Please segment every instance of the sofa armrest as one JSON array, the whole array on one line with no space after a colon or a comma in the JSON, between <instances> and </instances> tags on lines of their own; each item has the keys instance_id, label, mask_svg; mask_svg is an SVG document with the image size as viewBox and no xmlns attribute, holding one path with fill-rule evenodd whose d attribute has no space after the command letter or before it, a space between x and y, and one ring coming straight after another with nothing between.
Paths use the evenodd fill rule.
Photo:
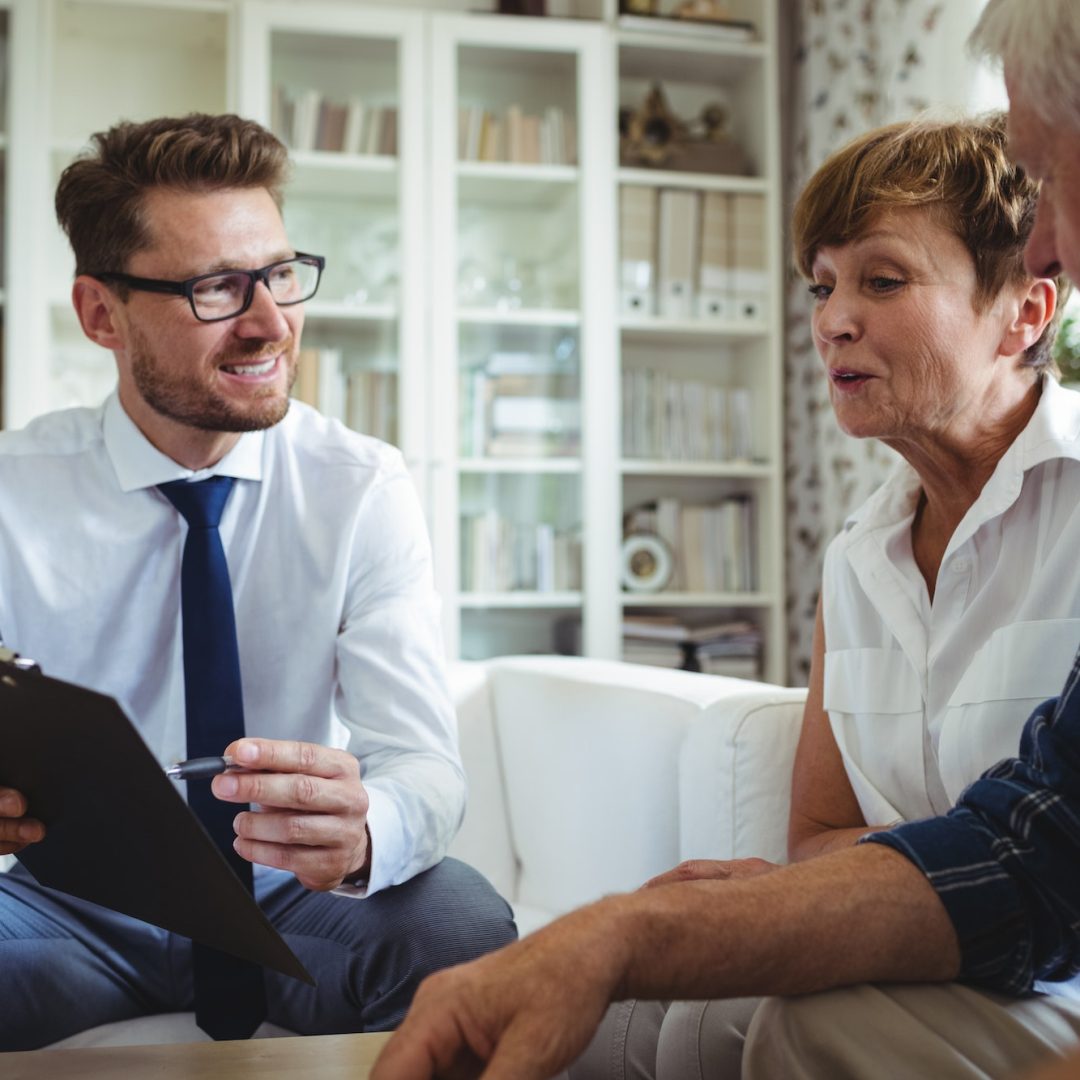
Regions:
<instances>
[{"instance_id":1,"label":"sofa armrest","mask_svg":"<svg viewBox=\"0 0 1080 1080\"><path fill-rule=\"evenodd\" d=\"M680 857L723 859L758 857L781 863L787 861L787 833L793 763L799 734L806 692L747 682L742 691L706 709L688 731L680 752L679 769Z\"/></svg>"}]
</instances>

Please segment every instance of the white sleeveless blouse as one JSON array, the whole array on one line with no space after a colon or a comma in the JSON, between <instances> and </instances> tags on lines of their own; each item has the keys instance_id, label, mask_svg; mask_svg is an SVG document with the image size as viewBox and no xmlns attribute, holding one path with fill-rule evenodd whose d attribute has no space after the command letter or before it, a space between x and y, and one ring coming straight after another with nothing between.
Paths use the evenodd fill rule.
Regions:
<instances>
[{"instance_id":1,"label":"white sleeveless blouse","mask_svg":"<svg viewBox=\"0 0 1080 1080\"><path fill-rule=\"evenodd\" d=\"M917 474L905 462L849 520L827 550L823 579L823 613L825 633L824 705L866 823L884 825L942 813L953 804L963 789L997 760L1016 755L1022 726L1037 703L1060 693L1080 641L1080 396L1046 377L1040 401L1028 425L1007 452L952 537L940 567L932 605L911 553L910 529L920 489Z\"/></svg>"}]
</instances>

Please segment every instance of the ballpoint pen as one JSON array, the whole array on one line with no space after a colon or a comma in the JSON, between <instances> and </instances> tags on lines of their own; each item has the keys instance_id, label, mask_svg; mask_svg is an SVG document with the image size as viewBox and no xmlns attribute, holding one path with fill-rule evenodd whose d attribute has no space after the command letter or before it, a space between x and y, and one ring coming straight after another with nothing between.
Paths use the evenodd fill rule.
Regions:
<instances>
[{"instance_id":1,"label":"ballpoint pen","mask_svg":"<svg viewBox=\"0 0 1080 1080\"><path fill-rule=\"evenodd\" d=\"M179 762L165 769L166 776L178 780L187 780L208 779L225 772L236 764L230 756L222 756L197 758Z\"/></svg>"}]
</instances>

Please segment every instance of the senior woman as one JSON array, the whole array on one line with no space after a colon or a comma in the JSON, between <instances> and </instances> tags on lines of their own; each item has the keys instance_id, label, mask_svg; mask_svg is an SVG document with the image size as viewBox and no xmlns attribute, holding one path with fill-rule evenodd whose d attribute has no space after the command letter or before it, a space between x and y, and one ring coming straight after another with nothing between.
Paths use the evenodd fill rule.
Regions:
<instances>
[{"instance_id":1,"label":"senior woman","mask_svg":"<svg viewBox=\"0 0 1080 1080\"><path fill-rule=\"evenodd\" d=\"M892 476L848 521L826 554L809 689L793 777L788 855L797 861L852 843L870 831L946 811L966 785L997 760L1014 754L1023 722L1037 703L1057 693L1070 668L1080 628L1080 396L1057 384L1050 355L1058 296L1055 281L1031 278L1023 269L1022 250L1033 223L1037 187L1007 161L1004 116L975 121L903 123L876 130L841 149L813 176L793 210L795 258L814 298L813 331L839 427L852 437L881 439L904 458ZM758 1000L719 1002L626 1002L612 1006L592 1046L569 1073L574 1078L638 1078L739 1077L743 1037ZM769 872L770 863L689 863L649 883Z\"/></svg>"}]
</instances>

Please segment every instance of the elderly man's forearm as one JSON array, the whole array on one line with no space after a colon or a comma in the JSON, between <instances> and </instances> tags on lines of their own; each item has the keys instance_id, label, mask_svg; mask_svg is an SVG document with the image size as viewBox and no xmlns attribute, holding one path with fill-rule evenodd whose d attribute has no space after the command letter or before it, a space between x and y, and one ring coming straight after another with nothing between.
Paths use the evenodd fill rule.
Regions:
<instances>
[{"instance_id":1,"label":"elderly man's forearm","mask_svg":"<svg viewBox=\"0 0 1080 1080\"><path fill-rule=\"evenodd\" d=\"M620 999L710 998L800 993L869 981L946 981L959 972L960 953L955 932L940 900L919 869L897 852L866 844L747 880L686 882L607 899L595 906L605 917L592 919L625 960L613 994Z\"/></svg>"}]
</instances>

